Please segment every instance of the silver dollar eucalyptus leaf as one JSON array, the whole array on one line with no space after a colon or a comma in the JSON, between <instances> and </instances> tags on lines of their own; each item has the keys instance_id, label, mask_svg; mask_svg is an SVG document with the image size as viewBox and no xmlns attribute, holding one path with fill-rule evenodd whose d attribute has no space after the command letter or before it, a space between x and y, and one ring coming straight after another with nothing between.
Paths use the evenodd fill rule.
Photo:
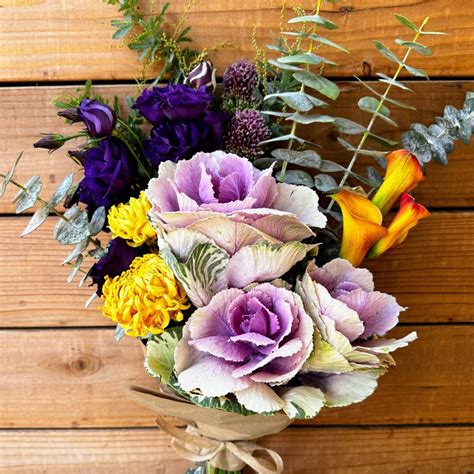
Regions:
<instances>
[{"instance_id":1,"label":"silver dollar eucalyptus leaf","mask_svg":"<svg viewBox=\"0 0 474 474\"><path fill-rule=\"evenodd\" d=\"M17 194L13 202L17 202L16 213L19 214L33 207L37 200L42 188L42 184L41 180L39 176L35 175L25 184L23 189Z\"/></svg>"},{"instance_id":2,"label":"silver dollar eucalyptus leaf","mask_svg":"<svg viewBox=\"0 0 474 474\"><path fill-rule=\"evenodd\" d=\"M68 277L67 282L67 283L71 283L79 271L82 263L83 261L83 257L81 253L77 258L72 271Z\"/></svg>"},{"instance_id":3,"label":"silver dollar eucalyptus leaf","mask_svg":"<svg viewBox=\"0 0 474 474\"><path fill-rule=\"evenodd\" d=\"M312 177L307 172L300 170L286 170L283 181L289 184L307 186L305 187L314 188L314 181ZM281 171L277 175L277 179L281 181Z\"/></svg>"},{"instance_id":4,"label":"silver dollar eucalyptus leaf","mask_svg":"<svg viewBox=\"0 0 474 474\"><path fill-rule=\"evenodd\" d=\"M66 177L58 187L51 198L48 204L50 208L54 208L60 204L67 194L72 185L73 181L73 173L69 174Z\"/></svg>"},{"instance_id":5,"label":"silver dollar eucalyptus leaf","mask_svg":"<svg viewBox=\"0 0 474 474\"><path fill-rule=\"evenodd\" d=\"M288 162L289 163L309 168L313 168L318 169L321 162L321 158L319 154L312 150L298 151L287 149L276 149L271 152L272 156L279 160Z\"/></svg>"},{"instance_id":6,"label":"silver dollar eucalyptus leaf","mask_svg":"<svg viewBox=\"0 0 474 474\"><path fill-rule=\"evenodd\" d=\"M78 243L66 258L63 262L63 265L68 263L75 259L76 258L86 250L90 242L90 238L87 238L82 241Z\"/></svg>"},{"instance_id":7,"label":"silver dollar eucalyptus leaf","mask_svg":"<svg viewBox=\"0 0 474 474\"><path fill-rule=\"evenodd\" d=\"M11 169L8 171L0 187L0 199L4 194L8 185L11 181L14 175L17 166L23 155L23 151L22 151L17 158Z\"/></svg>"},{"instance_id":8,"label":"silver dollar eucalyptus leaf","mask_svg":"<svg viewBox=\"0 0 474 474\"><path fill-rule=\"evenodd\" d=\"M89 227L90 233L93 237L94 236L101 232L104 226L106 219L106 214L105 207L100 207L95 210L95 211L93 215L89 224Z\"/></svg>"},{"instance_id":9,"label":"silver dollar eucalyptus leaf","mask_svg":"<svg viewBox=\"0 0 474 474\"><path fill-rule=\"evenodd\" d=\"M321 191L322 192L327 192L336 190L338 187L338 185L335 179L329 175L325 174L320 174L314 177L314 184L317 190Z\"/></svg>"},{"instance_id":10,"label":"silver dollar eucalyptus leaf","mask_svg":"<svg viewBox=\"0 0 474 474\"><path fill-rule=\"evenodd\" d=\"M60 244L77 244L83 240L90 236L87 212L81 210L78 206L74 206L66 211L64 215L64 219L60 219L56 225L54 231L54 237Z\"/></svg>"},{"instance_id":11,"label":"silver dollar eucalyptus leaf","mask_svg":"<svg viewBox=\"0 0 474 474\"><path fill-rule=\"evenodd\" d=\"M22 237L27 235L35 230L48 218L50 209L46 206L43 205L34 213L29 222L27 226L23 231L21 235Z\"/></svg>"}]
</instances>

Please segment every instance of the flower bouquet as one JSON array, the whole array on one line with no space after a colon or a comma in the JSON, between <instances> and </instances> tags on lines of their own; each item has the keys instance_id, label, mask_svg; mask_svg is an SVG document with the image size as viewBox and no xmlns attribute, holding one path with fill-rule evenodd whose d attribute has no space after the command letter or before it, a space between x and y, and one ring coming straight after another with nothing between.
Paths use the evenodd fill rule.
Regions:
<instances>
[{"instance_id":1,"label":"flower bouquet","mask_svg":"<svg viewBox=\"0 0 474 474\"><path fill-rule=\"evenodd\" d=\"M313 418L322 410L360 402L375 391L378 379L395 363L391 353L416 339L413 332L398 340L385 336L398 322L402 308L394 297L376 290L371 272L361 266L366 258L376 258L403 242L412 227L430 213L409 194L424 177L426 165L432 158L444 165L457 139L469 143L474 127L474 96L469 94L461 110L448 106L432 126L415 124L401 136L402 146L374 133L373 126L378 119L395 126L388 104L402 109L413 107L389 97L393 88L409 89L398 78L402 71L421 77L426 73L407 64L411 52L430 56L431 50L418 39L437 33L426 31L427 18L419 27L399 14L396 18L413 33L413 39L396 41L405 52L402 58L378 40L374 44L383 56L397 65L394 76L378 75L385 92L361 81L371 94L359 100L358 106L369 115L366 126L321 110L337 99L342 90L323 73L336 64L321 54L349 50L320 34L337 26L320 14L321 0L310 13L295 7L268 53L256 44L256 61L241 60L227 66L221 86L216 86L216 71L204 52L191 49L183 17L173 28L166 18L166 5L156 17L141 14L136 1L108 0L119 7L125 18L114 21L119 39L131 34L129 47L139 52L144 65L159 63L162 71L154 81L143 80L136 99L117 98L111 105L94 93L90 83L76 95L58 98L59 116L81 128L70 136L48 133L34 145L54 152L71 140L83 140L67 153L85 172L78 183L69 174L50 199L41 198L41 179L37 175L23 185L14 180L15 166L3 176L2 195L7 185L18 186L17 213L39 205L22 235L35 231L52 213L59 216L53 237L62 244L74 246L63 263L72 267L71 281L82 271L81 285L91 280L102 314L117 324L116 339L135 337L145 345L145 369L157 382L156 391L130 386L128 396L157 412L158 427L171 435L174 448L181 456L201 464L192 472L238 472L247 464L260 473L282 473L284 464L277 453L257 446L255 439L285 429L293 420ZM305 138L306 125L334 127L351 158L347 165L321 157L317 145ZM369 167L357 162L359 157L371 160Z\"/></svg>"}]
</instances>

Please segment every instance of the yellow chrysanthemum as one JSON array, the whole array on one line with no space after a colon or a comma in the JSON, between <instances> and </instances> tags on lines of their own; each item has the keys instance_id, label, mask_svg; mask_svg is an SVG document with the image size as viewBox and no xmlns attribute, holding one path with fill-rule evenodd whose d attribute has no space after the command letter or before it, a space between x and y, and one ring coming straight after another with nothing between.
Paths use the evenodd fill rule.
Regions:
<instances>
[{"instance_id":1,"label":"yellow chrysanthemum","mask_svg":"<svg viewBox=\"0 0 474 474\"><path fill-rule=\"evenodd\" d=\"M137 247L146 243L153 243L156 239L156 234L149 222L147 218L147 212L151 209L151 205L145 193L141 192L139 198L131 198L128 203L124 203L111 207L108 214L108 221L109 227L113 234L126 240L130 246Z\"/></svg>"},{"instance_id":2,"label":"yellow chrysanthemum","mask_svg":"<svg viewBox=\"0 0 474 474\"><path fill-rule=\"evenodd\" d=\"M109 318L120 325L126 331L126 335L145 337L148 333L159 334L166 328L171 320L181 321L183 317L182 311L189 308L185 292L175 278L173 273L160 256L155 254L147 254L142 257L138 257L133 260L130 269L112 279L107 276L103 288L104 305L100 308L104 316Z\"/></svg>"}]
</instances>

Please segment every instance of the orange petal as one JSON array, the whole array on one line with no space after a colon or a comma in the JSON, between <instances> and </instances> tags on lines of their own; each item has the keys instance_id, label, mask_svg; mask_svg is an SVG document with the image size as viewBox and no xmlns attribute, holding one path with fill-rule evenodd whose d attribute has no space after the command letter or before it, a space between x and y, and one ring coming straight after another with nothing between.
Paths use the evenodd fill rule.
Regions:
<instances>
[{"instance_id":1,"label":"orange petal","mask_svg":"<svg viewBox=\"0 0 474 474\"><path fill-rule=\"evenodd\" d=\"M340 257L348 260L355 266L359 266L374 243L385 235L387 231L381 224L383 218L379 208L366 198L356 193L347 190L343 190L331 197L339 204L343 217L343 235L340 252Z\"/></svg>"},{"instance_id":2,"label":"orange petal","mask_svg":"<svg viewBox=\"0 0 474 474\"><path fill-rule=\"evenodd\" d=\"M388 250L401 244L406 238L410 229L412 229L418 222L420 220L430 215L429 211L423 206L416 203L413 197L406 193L403 193L400 202L400 209L393 219L389 226L387 235L381 238L372 248L369 254L369 258L379 256Z\"/></svg>"},{"instance_id":3,"label":"orange petal","mask_svg":"<svg viewBox=\"0 0 474 474\"><path fill-rule=\"evenodd\" d=\"M387 167L384 181L371 201L381 210L384 216L388 213L404 192L408 192L417 186L418 183L424 180L423 171L416 157L406 150L398 150L387 154Z\"/></svg>"}]
</instances>

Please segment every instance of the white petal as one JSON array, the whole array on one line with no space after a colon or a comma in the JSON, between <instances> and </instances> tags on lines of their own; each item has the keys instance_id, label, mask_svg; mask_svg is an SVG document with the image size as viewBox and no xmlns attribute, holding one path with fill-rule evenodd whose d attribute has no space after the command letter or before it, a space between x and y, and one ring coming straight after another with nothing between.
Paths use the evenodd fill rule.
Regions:
<instances>
[{"instance_id":1,"label":"white petal","mask_svg":"<svg viewBox=\"0 0 474 474\"><path fill-rule=\"evenodd\" d=\"M278 189L279 193L272 207L276 209L294 214L303 222L308 225L315 227L322 228L326 226L327 220L326 216L319 211L319 199L317 193L309 188L304 186L298 186L285 183L278 183Z\"/></svg>"},{"instance_id":2,"label":"white petal","mask_svg":"<svg viewBox=\"0 0 474 474\"><path fill-rule=\"evenodd\" d=\"M325 397L322 391L316 388L308 386L299 386L297 387L285 388L277 391L285 403L283 409L290 419L300 418L304 418L308 419L313 418L317 415L325 403Z\"/></svg>"},{"instance_id":3,"label":"white petal","mask_svg":"<svg viewBox=\"0 0 474 474\"><path fill-rule=\"evenodd\" d=\"M269 387L265 384L255 383L246 389L234 393L239 403L246 408L257 413L267 413L281 410L284 406L283 400Z\"/></svg>"}]
</instances>

